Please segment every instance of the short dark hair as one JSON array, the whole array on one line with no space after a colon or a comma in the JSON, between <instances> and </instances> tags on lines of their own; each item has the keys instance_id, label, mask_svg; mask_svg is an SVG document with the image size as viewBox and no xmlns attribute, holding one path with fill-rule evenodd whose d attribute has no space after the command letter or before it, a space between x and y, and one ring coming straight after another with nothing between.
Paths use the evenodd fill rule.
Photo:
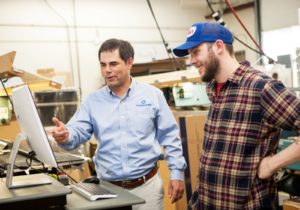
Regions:
<instances>
[{"instance_id":1,"label":"short dark hair","mask_svg":"<svg viewBox=\"0 0 300 210\"><path fill-rule=\"evenodd\" d=\"M225 48L229 53L232 57L234 54L233 45L232 44L228 44L224 43L225 44ZM215 42L207 42L207 46L209 50L210 49L214 43Z\"/></svg>"},{"instance_id":2,"label":"short dark hair","mask_svg":"<svg viewBox=\"0 0 300 210\"><path fill-rule=\"evenodd\" d=\"M230 55L233 56L234 55L234 51L233 46L232 44L225 44L225 46Z\"/></svg>"},{"instance_id":3,"label":"short dark hair","mask_svg":"<svg viewBox=\"0 0 300 210\"><path fill-rule=\"evenodd\" d=\"M127 41L119 39L112 38L105 41L100 47L98 53L98 58L100 62L100 56L102 52L111 51L113 51L119 49L119 54L122 60L126 62L130 58L134 58L134 50L131 44Z\"/></svg>"},{"instance_id":4,"label":"short dark hair","mask_svg":"<svg viewBox=\"0 0 300 210\"><path fill-rule=\"evenodd\" d=\"M278 73L276 72L275 71L272 75L272 77L274 80L278 80Z\"/></svg>"}]
</instances>

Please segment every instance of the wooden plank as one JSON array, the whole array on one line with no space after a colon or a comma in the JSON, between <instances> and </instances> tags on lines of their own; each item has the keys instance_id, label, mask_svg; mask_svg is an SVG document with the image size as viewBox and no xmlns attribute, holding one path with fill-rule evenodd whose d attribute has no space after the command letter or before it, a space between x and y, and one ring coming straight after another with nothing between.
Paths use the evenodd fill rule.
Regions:
<instances>
[{"instance_id":1,"label":"wooden plank","mask_svg":"<svg viewBox=\"0 0 300 210\"><path fill-rule=\"evenodd\" d=\"M171 87L180 83L185 82L201 82L200 76L199 75L198 70L194 69L190 70L183 70L165 73L156 74L144 76L134 77L134 79L140 82L144 82L155 86L159 88L170 87Z\"/></svg>"},{"instance_id":2,"label":"wooden plank","mask_svg":"<svg viewBox=\"0 0 300 210\"><path fill-rule=\"evenodd\" d=\"M61 89L62 85L59 83L55 81L49 80L49 79L42 76L37 75L29 73L24 71L20 77L22 81L23 79L24 84L28 84L32 92L33 91L41 91L46 90ZM21 84L17 84L7 88L7 90L9 95L11 94L11 90L12 88L17 86ZM5 96L6 94L1 85L0 86L0 96Z\"/></svg>"},{"instance_id":3,"label":"wooden plank","mask_svg":"<svg viewBox=\"0 0 300 210\"><path fill-rule=\"evenodd\" d=\"M187 58L185 57L177 57L179 58L170 59L154 60L150 62L142 63L137 63L133 64L133 66L131 70L131 74L134 76L148 75L150 74L157 73L170 72L175 71L180 69L184 69L186 68L186 64Z\"/></svg>"}]
</instances>

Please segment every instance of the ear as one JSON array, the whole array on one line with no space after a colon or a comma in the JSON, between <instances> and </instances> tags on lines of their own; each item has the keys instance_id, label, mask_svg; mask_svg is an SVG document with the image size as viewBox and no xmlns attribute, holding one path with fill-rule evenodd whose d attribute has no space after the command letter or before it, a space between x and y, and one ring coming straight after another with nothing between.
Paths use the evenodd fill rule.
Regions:
<instances>
[{"instance_id":1,"label":"ear","mask_svg":"<svg viewBox=\"0 0 300 210\"><path fill-rule=\"evenodd\" d=\"M219 39L215 41L214 46L213 44L214 51L216 54L220 54L224 52L225 50L225 45L223 41Z\"/></svg>"},{"instance_id":2,"label":"ear","mask_svg":"<svg viewBox=\"0 0 300 210\"><path fill-rule=\"evenodd\" d=\"M127 59L127 63L126 63L129 69L131 69L134 61L135 60L131 57Z\"/></svg>"}]
</instances>

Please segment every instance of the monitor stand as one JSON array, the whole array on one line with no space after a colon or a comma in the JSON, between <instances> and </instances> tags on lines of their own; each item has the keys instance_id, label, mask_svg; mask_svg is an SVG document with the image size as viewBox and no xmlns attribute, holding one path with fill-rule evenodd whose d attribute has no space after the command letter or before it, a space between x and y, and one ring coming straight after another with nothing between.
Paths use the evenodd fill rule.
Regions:
<instances>
[{"instance_id":1,"label":"monitor stand","mask_svg":"<svg viewBox=\"0 0 300 210\"><path fill-rule=\"evenodd\" d=\"M27 187L39 185L50 184L52 183L51 179L47 177L45 177L41 179L31 179L30 175L29 174L27 179L22 179L22 181L17 181L13 182L13 177L15 161L17 156L19 147L21 142L22 141L27 139L27 136L22 133L19 133L16 138L13 144L12 150L10 155L9 162L7 166L6 182L6 186L10 189L17 188Z\"/></svg>"}]
</instances>

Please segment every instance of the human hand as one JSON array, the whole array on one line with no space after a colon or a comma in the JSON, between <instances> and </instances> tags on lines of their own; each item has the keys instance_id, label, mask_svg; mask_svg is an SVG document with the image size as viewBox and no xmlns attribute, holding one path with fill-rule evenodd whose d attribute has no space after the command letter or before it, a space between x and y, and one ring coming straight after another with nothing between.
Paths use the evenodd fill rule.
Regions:
<instances>
[{"instance_id":1,"label":"human hand","mask_svg":"<svg viewBox=\"0 0 300 210\"><path fill-rule=\"evenodd\" d=\"M263 158L259 165L258 170L258 177L261 179L266 179L272 176L273 175L273 171L270 166L270 160L272 157L273 156L268 156L264 158Z\"/></svg>"},{"instance_id":2,"label":"human hand","mask_svg":"<svg viewBox=\"0 0 300 210\"><path fill-rule=\"evenodd\" d=\"M55 126L50 132L55 141L60 144L64 144L67 143L69 136L69 132L67 128L65 127L64 123L59 120L58 118L54 117L53 116L52 120L55 125Z\"/></svg>"},{"instance_id":3,"label":"human hand","mask_svg":"<svg viewBox=\"0 0 300 210\"><path fill-rule=\"evenodd\" d=\"M180 180L171 180L169 184L168 192L168 196L171 200L172 203L174 203L183 197L184 191L184 182Z\"/></svg>"}]
</instances>

